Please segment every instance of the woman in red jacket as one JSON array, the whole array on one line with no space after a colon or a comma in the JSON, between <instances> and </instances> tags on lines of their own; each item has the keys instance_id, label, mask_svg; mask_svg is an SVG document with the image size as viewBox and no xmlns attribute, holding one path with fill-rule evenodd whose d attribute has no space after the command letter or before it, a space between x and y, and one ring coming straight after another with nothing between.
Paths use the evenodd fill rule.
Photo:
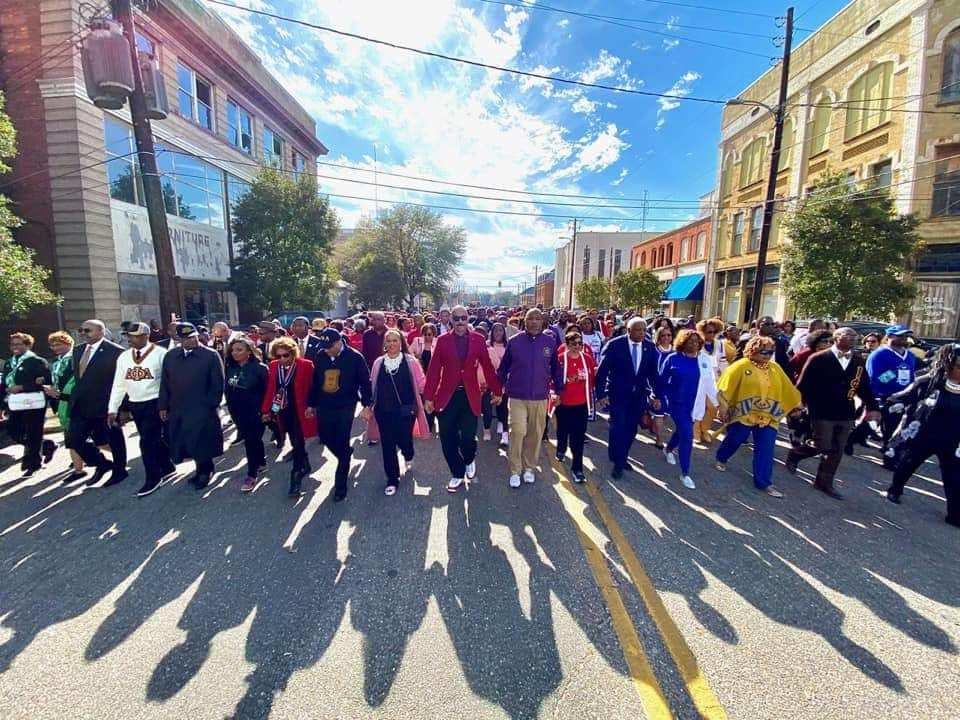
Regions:
<instances>
[{"instance_id":1,"label":"woman in red jacket","mask_svg":"<svg viewBox=\"0 0 960 720\"><path fill-rule=\"evenodd\" d=\"M558 376L554 380L555 387L562 387L555 411L557 422L557 460L562 463L565 459L568 443L573 456L571 470L575 482L580 483L586 481L583 469L583 451L589 413L592 408L592 396L595 385L596 364L592 355L584 346L582 335L577 329L566 332L565 345L558 349Z\"/></svg>"},{"instance_id":2,"label":"woman in red jacket","mask_svg":"<svg viewBox=\"0 0 960 720\"><path fill-rule=\"evenodd\" d=\"M282 433L289 437L293 447L293 466L290 477L289 496L300 496L302 479L311 472L304 441L317 435L316 417L306 417L307 401L312 383L314 367L312 361L299 357L299 345L291 337L282 337L273 342L270 352L272 360L269 365L267 385L261 408L264 422L274 421L278 423Z\"/></svg>"}]
</instances>

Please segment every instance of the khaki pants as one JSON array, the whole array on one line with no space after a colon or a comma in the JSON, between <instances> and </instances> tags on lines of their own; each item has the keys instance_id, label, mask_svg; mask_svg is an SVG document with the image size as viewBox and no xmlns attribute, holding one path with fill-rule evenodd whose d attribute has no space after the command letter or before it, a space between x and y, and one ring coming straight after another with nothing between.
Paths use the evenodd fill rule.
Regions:
<instances>
[{"instance_id":1,"label":"khaki pants","mask_svg":"<svg viewBox=\"0 0 960 720\"><path fill-rule=\"evenodd\" d=\"M522 473L524 468L534 469L537 465L542 438L546 422L547 400L521 400L510 397L508 401L509 421L509 462L511 475Z\"/></svg>"},{"instance_id":2,"label":"khaki pants","mask_svg":"<svg viewBox=\"0 0 960 720\"><path fill-rule=\"evenodd\" d=\"M717 413L717 407L711 403L709 399L705 399L705 408L704 417L700 420L694 422L694 441L699 442L705 445L710 445L713 439L712 430L713 423Z\"/></svg>"}]
</instances>

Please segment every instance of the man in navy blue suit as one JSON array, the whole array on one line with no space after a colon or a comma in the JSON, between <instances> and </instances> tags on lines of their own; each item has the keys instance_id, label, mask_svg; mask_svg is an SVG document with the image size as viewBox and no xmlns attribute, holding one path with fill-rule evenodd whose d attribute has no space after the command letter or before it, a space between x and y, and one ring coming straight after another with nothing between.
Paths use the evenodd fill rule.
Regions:
<instances>
[{"instance_id":1,"label":"man in navy blue suit","mask_svg":"<svg viewBox=\"0 0 960 720\"><path fill-rule=\"evenodd\" d=\"M609 428L608 455L613 467L611 475L615 479L621 477L624 470L630 470L627 458L641 419L649 406L656 410L660 408L660 402L654 395L657 373L657 354L654 345L645 338L646 324L642 318L634 317L627 322L627 334L610 340L602 351L596 378L597 406L601 408L609 405Z\"/></svg>"}]
</instances>

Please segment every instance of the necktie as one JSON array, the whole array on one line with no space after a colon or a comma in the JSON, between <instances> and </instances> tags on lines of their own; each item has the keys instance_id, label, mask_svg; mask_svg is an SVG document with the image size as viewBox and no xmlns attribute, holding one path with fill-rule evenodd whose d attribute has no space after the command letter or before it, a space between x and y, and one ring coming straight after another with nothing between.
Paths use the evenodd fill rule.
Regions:
<instances>
[{"instance_id":1,"label":"necktie","mask_svg":"<svg viewBox=\"0 0 960 720\"><path fill-rule=\"evenodd\" d=\"M134 353L134 358L136 363L138 364L140 363L142 359L142 355L140 350L135 348Z\"/></svg>"},{"instance_id":2,"label":"necktie","mask_svg":"<svg viewBox=\"0 0 960 720\"><path fill-rule=\"evenodd\" d=\"M83 374L84 374L90 359L91 351L91 345L87 344L86 346L78 367L78 378L82 378Z\"/></svg>"},{"instance_id":3,"label":"necktie","mask_svg":"<svg viewBox=\"0 0 960 720\"><path fill-rule=\"evenodd\" d=\"M639 345L636 343L631 343L631 353L634 373L636 373L638 369L639 361Z\"/></svg>"},{"instance_id":4,"label":"necktie","mask_svg":"<svg viewBox=\"0 0 960 720\"><path fill-rule=\"evenodd\" d=\"M842 359L850 359L852 355L851 355L850 351L846 353L840 353L839 357Z\"/></svg>"}]
</instances>

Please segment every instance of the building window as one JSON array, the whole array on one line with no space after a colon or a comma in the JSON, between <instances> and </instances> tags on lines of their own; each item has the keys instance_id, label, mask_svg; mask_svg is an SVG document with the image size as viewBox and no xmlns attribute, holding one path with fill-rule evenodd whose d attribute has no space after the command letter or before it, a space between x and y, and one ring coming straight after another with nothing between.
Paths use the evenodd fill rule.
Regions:
<instances>
[{"instance_id":1,"label":"building window","mask_svg":"<svg viewBox=\"0 0 960 720\"><path fill-rule=\"evenodd\" d=\"M680 251L680 262L685 262L690 259L690 238L684 238L681 240Z\"/></svg>"},{"instance_id":2,"label":"building window","mask_svg":"<svg viewBox=\"0 0 960 720\"><path fill-rule=\"evenodd\" d=\"M190 154L162 144L157 144L158 165L167 213L188 220L226 229L225 171Z\"/></svg>"},{"instance_id":3,"label":"building window","mask_svg":"<svg viewBox=\"0 0 960 720\"><path fill-rule=\"evenodd\" d=\"M132 154L135 148L131 127L108 116L104 120L105 149L108 160L106 167L110 196L113 199L133 204L145 205L142 181L136 155Z\"/></svg>"},{"instance_id":4,"label":"building window","mask_svg":"<svg viewBox=\"0 0 960 720\"><path fill-rule=\"evenodd\" d=\"M226 104L227 114L227 138L232 145L246 154L252 154L252 120L248 111L231 99L228 99Z\"/></svg>"},{"instance_id":5,"label":"building window","mask_svg":"<svg viewBox=\"0 0 960 720\"><path fill-rule=\"evenodd\" d=\"M264 162L269 166L277 168L282 168L283 149L283 139L276 133L269 128L265 126L263 147L264 155Z\"/></svg>"},{"instance_id":6,"label":"building window","mask_svg":"<svg viewBox=\"0 0 960 720\"><path fill-rule=\"evenodd\" d=\"M151 56L152 58L156 58L156 46L152 39L137 31L135 34L137 48L139 53Z\"/></svg>"},{"instance_id":7,"label":"building window","mask_svg":"<svg viewBox=\"0 0 960 720\"><path fill-rule=\"evenodd\" d=\"M673 243L667 245L666 252L666 264L671 265L673 262Z\"/></svg>"},{"instance_id":8,"label":"building window","mask_svg":"<svg viewBox=\"0 0 960 720\"><path fill-rule=\"evenodd\" d=\"M778 165L778 172L786 169L790 167L794 141L794 123L792 117L787 117L784 122L782 133L781 148Z\"/></svg>"},{"instance_id":9,"label":"building window","mask_svg":"<svg viewBox=\"0 0 960 720\"><path fill-rule=\"evenodd\" d=\"M891 185L892 179L892 159L887 159L871 166L869 170L873 188L876 189L887 188Z\"/></svg>"},{"instance_id":10,"label":"building window","mask_svg":"<svg viewBox=\"0 0 960 720\"><path fill-rule=\"evenodd\" d=\"M847 109L845 137L848 139L869 131L886 122L889 117L889 112L891 91L892 63L886 62L869 69L856 80L850 87L847 98L848 105Z\"/></svg>"},{"instance_id":11,"label":"building window","mask_svg":"<svg viewBox=\"0 0 960 720\"><path fill-rule=\"evenodd\" d=\"M740 172L740 187L744 187L749 185L762 179L762 164L765 148L765 138L759 137L749 143L744 150L742 156Z\"/></svg>"},{"instance_id":12,"label":"building window","mask_svg":"<svg viewBox=\"0 0 960 720\"><path fill-rule=\"evenodd\" d=\"M208 130L213 130L213 93L211 84L199 77L195 71L182 63L178 63L177 69L178 89L178 105L180 115L195 122Z\"/></svg>"},{"instance_id":13,"label":"building window","mask_svg":"<svg viewBox=\"0 0 960 720\"><path fill-rule=\"evenodd\" d=\"M960 216L960 159L956 156L960 155L960 145L948 145L936 147L936 157L932 208L931 215L935 217L952 216Z\"/></svg>"},{"instance_id":14,"label":"building window","mask_svg":"<svg viewBox=\"0 0 960 720\"><path fill-rule=\"evenodd\" d=\"M697 235L696 242L696 258L700 259L705 256L706 232L701 232Z\"/></svg>"},{"instance_id":15,"label":"building window","mask_svg":"<svg viewBox=\"0 0 960 720\"><path fill-rule=\"evenodd\" d=\"M814 156L824 151L827 146L827 138L830 133L829 129L831 112L830 101L828 96L822 95L817 102L809 128L809 156Z\"/></svg>"},{"instance_id":16,"label":"building window","mask_svg":"<svg viewBox=\"0 0 960 720\"><path fill-rule=\"evenodd\" d=\"M598 252L598 272L597 276L601 278L605 277L606 248L600 248Z\"/></svg>"},{"instance_id":17,"label":"building window","mask_svg":"<svg viewBox=\"0 0 960 720\"><path fill-rule=\"evenodd\" d=\"M751 224L748 245L748 251L755 251L759 249L760 245L760 238L762 230L763 216L763 206L757 206L751 210Z\"/></svg>"},{"instance_id":18,"label":"building window","mask_svg":"<svg viewBox=\"0 0 960 720\"><path fill-rule=\"evenodd\" d=\"M583 253L583 257L582 278L586 280L589 276L590 270L591 251L589 246L584 247Z\"/></svg>"},{"instance_id":19,"label":"building window","mask_svg":"<svg viewBox=\"0 0 960 720\"><path fill-rule=\"evenodd\" d=\"M646 251L642 251L640 257L640 262L639 264L641 267L646 266Z\"/></svg>"},{"instance_id":20,"label":"building window","mask_svg":"<svg viewBox=\"0 0 960 720\"><path fill-rule=\"evenodd\" d=\"M727 155L723 161L720 186L721 191L720 194L721 199L727 197L731 191L731 181L733 161L731 156Z\"/></svg>"},{"instance_id":21,"label":"building window","mask_svg":"<svg viewBox=\"0 0 960 720\"><path fill-rule=\"evenodd\" d=\"M294 172L301 173L306 171L307 163L305 155L293 148L291 155L291 165Z\"/></svg>"},{"instance_id":22,"label":"building window","mask_svg":"<svg viewBox=\"0 0 960 720\"><path fill-rule=\"evenodd\" d=\"M954 30L947 36L943 48L943 68L940 93L940 101L945 102L953 102L960 101L960 28Z\"/></svg>"},{"instance_id":23,"label":"building window","mask_svg":"<svg viewBox=\"0 0 960 720\"><path fill-rule=\"evenodd\" d=\"M612 277L616 277L621 271L622 253L621 249L614 249L613 254L613 262Z\"/></svg>"},{"instance_id":24,"label":"building window","mask_svg":"<svg viewBox=\"0 0 960 720\"><path fill-rule=\"evenodd\" d=\"M844 177L844 182L846 186L850 192L856 191L857 177L856 171L852 170L846 173Z\"/></svg>"},{"instance_id":25,"label":"building window","mask_svg":"<svg viewBox=\"0 0 960 720\"><path fill-rule=\"evenodd\" d=\"M744 214L741 212L734 215L732 237L731 235L730 254L732 256L739 255L741 252L744 227Z\"/></svg>"},{"instance_id":26,"label":"building window","mask_svg":"<svg viewBox=\"0 0 960 720\"><path fill-rule=\"evenodd\" d=\"M664 262L665 254L665 249L662 245L658 251L658 261L657 266L662 266L666 263Z\"/></svg>"}]
</instances>

